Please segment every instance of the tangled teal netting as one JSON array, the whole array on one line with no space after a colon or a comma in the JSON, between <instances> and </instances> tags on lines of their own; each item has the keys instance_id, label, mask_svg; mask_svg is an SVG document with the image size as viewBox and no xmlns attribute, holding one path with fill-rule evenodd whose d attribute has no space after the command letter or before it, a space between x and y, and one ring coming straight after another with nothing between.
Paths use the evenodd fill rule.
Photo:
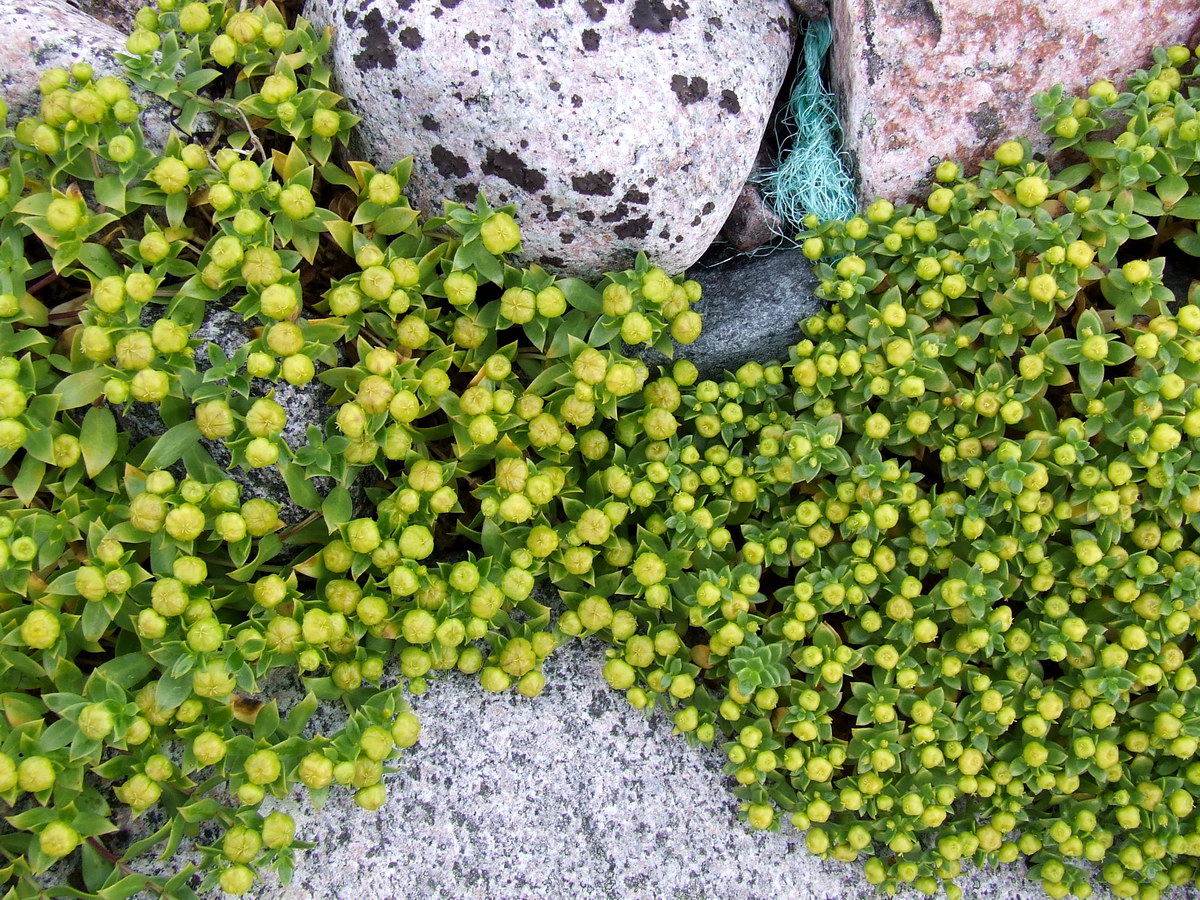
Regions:
<instances>
[{"instance_id":1,"label":"tangled teal netting","mask_svg":"<svg viewBox=\"0 0 1200 900\"><path fill-rule=\"evenodd\" d=\"M832 29L830 18L809 22L803 41L803 57L788 101L775 126L780 155L773 167L757 172L752 178L768 204L781 218L780 236L789 242L802 227L801 222L806 214L813 213L823 219L853 217L857 208L855 187L841 143L841 134L833 95L821 79L824 63L832 43Z\"/></svg>"}]
</instances>

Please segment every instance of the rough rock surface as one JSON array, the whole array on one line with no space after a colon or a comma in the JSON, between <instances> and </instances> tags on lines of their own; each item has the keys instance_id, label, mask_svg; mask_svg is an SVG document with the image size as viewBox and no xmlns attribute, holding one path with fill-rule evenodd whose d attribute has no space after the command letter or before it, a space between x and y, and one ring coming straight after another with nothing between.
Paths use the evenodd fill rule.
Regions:
<instances>
[{"instance_id":1,"label":"rough rock surface","mask_svg":"<svg viewBox=\"0 0 1200 900\"><path fill-rule=\"evenodd\" d=\"M410 196L425 212L440 214L444 197L471 203L481 188L492 203L518 202L527 258L561 271L588 274L625 268L642 248L672 273L693 264L719 232L749 173L791 54L797 22L786 0L546 0L517 4L493 0L310 0L305 15L334 27L334 67L340 90L361 117L359 154L386 166L407 155L415 157Z\"/></svg>"},{"instance_id":2,"label":"rough rock surface","mask_svg":"<svg viewBox=\"0 0 1200 900\"><path fill-rule=\"evenodd\" d=\"M287 421L282 436L293 450L305 446L308 426L322 427L333 410L328 404L334 390L315 378L306 385L294 386L286 382L255 378L251 382L251 397L263 397L273 390L275 399L287 413ZM218 465L228 469L230 478L242 486L242 499L264 498L280 504L279 517L286 524L296 524L310 513L291 501L286 485L277 467L272 466L256 469L228 468L233 458L223 442L201 438L202 444ZM250 324L237 312L209 303L203 324L193 333L193 338L217 345L228 358L252 339ZM133 443L164 433L166 429L155 406L134 401L125 406L114 408L122 428L128 431ZM195 359L197 368L202 371L209 368L206 342L197 348ZM323 495L334 487L331 478L314 477L311 484ZM148 328L157 317L150 310L161 311L160 307L146 308L142 323ZM323 364L317 363L318 374L326 368Z\"/></svg>"},{"instance_id":3,"label":"rough rock surface","mask_svg":"<svg viewBox=\"0 0 1200 900\"><path fill-rule=\"evenodd\" d=\"M134 27L134 17L142 5L147 5L134 0L69 0L70 4L80 9L84 12L124 33L130 33Z\"/></svg>"},{"instance_id":4,"label":"rough rock surface","mask_svg":"<svg viewBox=\"0 0 1200 900\"><path fill-rule=\"evenodd\" d=\"M734 253L728 248L717 247L687 274L702 285L702 296L694 308L703 315L703 330L699 339L690 345L676 345L676 356L692 360L705 378L717 377L726 370L732 371L748 360L760 361L787 360L789 348L801 338L799 322L817 312L824 305L815 295L818 280L812 270L812 265L799 251L785 250L759 257L739 256L723 261L723 255ZM642 356L648 362L661 362L663 358L652 350Z\"/></svg>"},{"instance_id":5,"label":"rough rock surface","mask_svg":"<svg viewBox=\"0 0 1200 900\"><path fill-rule=\"evenodd\" d=\"M87 62L93 66L97 75L124 75L124 70L115 54L124 51L126 35L62 0L6 0L0 3L0 98L8 104L10 123L38 113L41 97L38 86L40 75L46 68L59 67L68 68L76 62ZM142 122L148 141L159 146L165 143L170 126L160 101L151 102L144 96L135 96L147 109Z\"/></svg>"},{"instance_id":6,"label":"rough rock surface","mask_svg":"<svg viewBox=\"0 0 1200 900\"><path fill-rule=\"evenodd\" d=\"M747 184L742 189L721 231L721 237L735 248L744 251L752 250L773 241L782 224L780 218L767 204L755 186Z\"/></svg>"},{"instance_id":7,"label":"rough rock surface","mask_svg":"<svg viewBox=\"0 0 1200 900\"><path fill-rule=\"evenodd\" d=\"M1200 0L1146 0L1133 4L1120 0L1014 0L1004 3L981 3L976 0L834 0L833 81L841 99L843 126L849 151L857 159L862 197L909 198L922 187L933 162L953 158L969 166L988 156L1001 141L1017 135L1029 136L1039 149L1049 149L1050 141L1038 131L1031 96L1061 82L1070 90L1084 88L1099 77L1119 81L1148 62L1151 47L1185 42L1200 23Z\"/></svg>"},{"instance_id":8,"label":"rough rock surface","mask_svg":"<svg viewBox=\"0 0 1200 900\"><path fill-rule=\"evenodd\" d=\"M668 715L645 717L605 684L600 673L604 660L602 645L591 641L562 647L546 664L547 689L536 699L484 693L475 678L455 674L434 682L427 693L410 701L422 724L421 741L395 763L398 773L385 777L389 799L375 815L357 808L347 791L334 791L322 811L314 811L301 789L280 802L269 797L262 810L281 808L296 817L298 839L318 842L318 847L297 854L297 869L289 887L269 879L246 895L254 900L395 900L399 898L498 900L760 900L870 900L875 894L857 866L817 859L804 849L803 835L785 823L780 833L753 832L738 818L733 779L721 772L721 751L691 747L673 732ZM1017 900L1037 892L1017 871L970 873L961 880L965 898ZM318 728L328 735L345 720L322 712ZM186 861L182 853L171 860L172 870Z\"/></svg>"}]
</instances>

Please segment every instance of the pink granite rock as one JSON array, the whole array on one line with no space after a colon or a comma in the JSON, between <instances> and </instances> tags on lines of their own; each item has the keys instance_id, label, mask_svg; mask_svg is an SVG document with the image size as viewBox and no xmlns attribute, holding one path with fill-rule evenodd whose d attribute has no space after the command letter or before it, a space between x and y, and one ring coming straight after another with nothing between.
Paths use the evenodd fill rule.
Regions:
<instances>
[{"instance_id":1,"label":"pink granite rock","mask_svg":"<svg viewBox=\"0 0 1200 900\"><path fill-rule=\"evenodd\" d=\"M788 68L797 20L787 0L531 0L309 0L304 14L333 28L333 66L339 90L363 119L356 136L361 157L386 166L409 154L415 158L409 193L417 206L439 215L444 196L471 203L481 188L492 202L517 202L526 257L558 270L588 275L627 266L641 248L670 271L683 271L701 255L722 227L751 171L772 106Z\"/></svg>"},{"instance_id":2,"label":"pink granite rock","mask_svg":"<svg viewBox=\"0 0 1200 900\"><path fill-rule=\"evenodd\" d=\"M1004 0L833 0L834 53L833 80L842 102L842 119L849 151L857 160L862 197L910 198L926 185L932 162L955 158L970 169L1005 139L1019 135L1029 137L1040 150L1051 145L1038 130L1031 96L1061 82L1071 91L1102 77L1118 81L1149 62L1152 47L1186 42L1200 23L1200 0Z\"/></svg>"}]
</instances>

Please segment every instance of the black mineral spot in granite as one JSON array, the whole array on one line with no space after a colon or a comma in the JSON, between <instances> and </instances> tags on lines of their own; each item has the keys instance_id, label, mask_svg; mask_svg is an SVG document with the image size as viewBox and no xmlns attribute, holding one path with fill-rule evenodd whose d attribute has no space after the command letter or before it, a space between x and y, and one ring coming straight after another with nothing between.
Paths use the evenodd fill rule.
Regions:
<instances>
[{"instance_id":1,"label":"black mineral spot in granite","mask_svg":"<svg viewBox=\"0 0 1200 900\"><path fill-rule=\"evenodd\" d=\"M402 91L398 88L393 88L390 92L394 99L398 100L402 100L404 99Z\"/></svg>"},{"instance_id":2,"label":"black mineral spot in granite","mask_svg":"<svg viewBox=\"0 0 1200 900\"><path fill-rule=\"evenodd\" d=\"M543 173L529 166L517 155L505 150L492 148L488 150L481 169L485 174L498 177L517 187L532 193L542 190L546 184L546 178Z\"/></svg>"},{"instance_id":3,"label":"black mineral spot in granite","mask_svg":"<svg viewBox=\"0 0 1200 900\"><path fill-rule=\"evenodd\" d=\"M900 15L918 19L924 19L929 26L934 36L934 45L940 42L943 31L943 25L942 18L931 0L907 0L899 11Z\"/></svg>"},{"instance_id":4,"label":"black mineral spot in granite","mask_svg":"<svg viewBox=\"0 0 1200 900\"><path fill-rule=\"evenodd\" d=\"M555 209L552 198L543 193L539 198L546 210L546 219L552 222L556 221L564 215L564 211Z\"/></svg>"},{"instance_id":5,"label":"black mineral spot in granite","mask_svg":"<svg viewBox=\"0 0 1200 900\"><path fill-rule=\"evenodd\" d=\"M436 132L440 130L440 125L438 121L428 114L422 115L421 122L422 128L428 131Z\"/></svg>"},{"instance_id":6,"label":"black mineral spot in granite","mask_svg":"<svg viewBox=\"0 0 1200 900\"><path fill-rule=\"evenodd\" d=\"M599 33L592 29L585 29L582 33L582 45L585 51L592 52L598 50L600 43L600 37Z\"/></svg>"},{"instance_id":7,"label":"black mineral spot in granite","mask_svg":"<svg viewBox=\"0 0 1200 900\"><path fill-rule=\"evenodd\" d=\"M590 19L595 22L602 21L605 17L607 11L603 3L598 0L583 0L582 6Z\"/></svg>"},{"instance_id":8,"label":"black mineral spot in granite","mask_svg":"<svg viewBox=\"0 0 1200 900\"><path fill-rule=\"evenodd\" d=\"M558 92L561 88L561 84L557 81L551 81L549 84L549 89L553 92Z\"/></svg>"},{"instance_id":9,"label":"black mineral spot in granite","mask_svg":"<svg viewBox=\"0 0 1200 900\"><path fill-rule=\"evenodd\" d=\"M595 220L595 212L588 210L584 210L577 213L577 217L583 222L590 223Z\"/></svg>"},{"instance_id":10,"label":"black mineral spot in granite","mask_svg":"<svg viewBox=\"0 0 1200 900\"><path fill-rule=\"evenodd\" d=\"M545 255L541 258L549 265L562 268L565 264L565 262L562 258L552 255Z\"/></svg>"},{"instance_id":11,"label":"black mineral spot in granite","mask_svg":"<svg viewBox=\"0 0 1200 900\"><path fill-rule=\"evenodd\" d=\"M740 113L741 108L739 99L737 95L733 90L726 89L721 91L721 99L718 104L720 108L734 114Z\"/></svg>"},{"instance_id":12,"label":"black mineral spot in granite","mask_svg":"<svg viewBox=\"0 0 1200 900\"><path fill-rule=\"evenodd\" d=\"M578 193L591 196L611 196L616 175L607 171L585 173L587 174L580 176L571 176L572 188Z\"/></svg>"},{"instance_id":13,"label":"black mineral spot in granite","mask_svg":"<svg viewBox=\"0 0 1200 900\"><path fill-rule=\"evenodd\" d=\"M575 239L576 235L570 231L562 231L559 236L560 240L563 244L571 244Z\"/></svg>"},{"instance_id":14,"label":"black mineral spot in granite","mask_svg":"<svg viewBox=\"0 0 1200 900\"><path fill-rule=\"evenodd\" d=\"M715 204L711 201L707 201L702 208L702 215L707 215L711 213L715 208Z\"/></svg>"},{"instance_id":15,"label":"black mineral spot in granite","mask_svg":"<svg viewBox=\"0 0 1200 900\"><path fill-rule=\"evenodd\" d=\"M718 29L722 29L724 25L723 21L720 16L712 16L707 19L709 25Z\"/></svg>"},{"instance_id":16,"label":"black mineral spot in granite","mask_svg":"<svg viewBox=\"0 0 1200 900\"><path fill-rule=\"evenodd\" d=\"M658 237L662 239L669 239L670 235L669 228L665 227L658 233Z\"/></svg>"},{"instance_id":17,"label":"black mineral spot in granite","mask_svg":"<svg viewBox=\"0 0 1200 900\"><path fill-rule=\"evenodd\" d=\"M657 182L657 176L651 176L646 179L646 185L649 187L653 187Z\"/></svg>"},{"instance_id":18,"label":"black mineral spot in granite","mask_svg":"<svg viewBox=\"0 0 1200 900\"><path fill-rule=\"evenodd\" d=\"M537 0L538 6L544 9L551 9L555 8L556 4L556 0Z\"/></svg>"},{"instance_id":19,"label":"black mineral spot in granite","mask_svg":"<svg viewBox=\"0 0 1200 900\"><path fill-rule=\"evenodd\" d=\"M625 203L621 202L611 211L601 216L601 221L607 223L611 223L620 221L627 217L629 211L628 207Z\"/></svg>"},{"instance_id":20,"label":"black mineral spot in granite","mask_svg":"<svg viewBox=\"0 0 1200 900\"><path fill-rule=\"evenodd\" d=\"M618 237L624 239L640 239L646 237L650 230L651 226L651 222L648 216L640 216L640 217L626 221L614 228L614 234Z\"/></svg>"},{"instance_id":21,"label":"black mineral spot in granite","mask_svg":"<svg viewBox=\"0 0 1200 900\"><path fill-rule=\"evenodd\" d=\"M451 152L439 143L430 150L430 158L439 173L445 178L462 178L470 173L470 165L466 159Z\"/></svg>"},{"instance_id":22,"label":"black mineral spot in granite","mask_svg":"<svg viewBox=\"0 0 1200 900\"><path fill-rule=\"evenodd\" d=\"M412 26L408 26L399 31L398 36L400 43L409 50L416 50L423 44L423 38L418 29Z\"/></svg>"},{"instance_id":23,"label":"black mineral spot in granite","mask_svg":"<svg viewBox=\"0 0 1200 900\"><path fill-rule=\"evenodd\" d=\"M690 224L691 227L695 227L701 224L702 217L698 215L693 218Z\"/></svg>"},{"instance_id":24,"label":"black mineral spot in granite","mask_svg":"<svg viewBox=\"0 0 1200 900\"><path fill-rule=\"evenodd\" d=\"M479 191L478 183L470 182L457 184L452 191L456 201L466 204L473 203Z\"/></svg>"},{"instance_id":25,"label":"black mineral spot in granite","mask_svg":"<svg viewBox=\"0 0 1200 900\"><path fill-rule=\"evenodd\" d=\"M630 23L637 30L658 33L667 33L674 21L686 19L689 7L686 0L679 0L669 5L661 0L636 0L631 12Z\"/></svg>"},{"instance_id":26,"label":"black mineral spot in granite","mask_svg":"<svg viewBox=\"0 0 1200 900\"><path fill-rule=\"evenodd\" d=\"M572 107L578 109L583 105L583 98L579 95L576 94L571 96Z\"/></svg>"},{"instance_id":27,"label":"black mineral spot in granite","mask_svg":"<svg viewBox=\"0 0 1200 900\"><path fill-rule=\"evenodd\" d=\"M396 4L399 9L403 11L408 11L412 6L415 0L396 0Z\"/></svg>"},{"instance_id":28,"label":"black mineral spot in granite","mask_svg":"<svg viewBox=\"0 0 1200 900\"><path fill-rule=\"evenodd\" d=\"M523 149L527 149L529 146L529 141L525 139L521 139L519 146Z\"/></svg>"},{"instance_id":29,"label":"black mineral spot in granite","mask_svg":"<svg viewBox=\"0 0 1200 900\"><path fill-rule=\"evenodd\" d=\"M442 6L449 9L453 9L463 1L461 0L440 0Z\"/></svg>"},{"instance_id":30,"label":"black mineral spot in granite","mask_svg":"<svg viewBox=\"0 0 1200 900\"><path fill-rule=\"evenodd\" d=\"M711 32L706 30L703 34L704 40L709 43L715 42L715 37Z\"/></svg>"},{"instance_id":31,"label":"black mineral spot in granite","mask_svg":"<svg viewBox=\"0 0 1200 900\"><path fill-rule=\"evenodd\" d=\"M990 104L985 102L972 111L967 116L968 120L975 132L979 142L985 144L997 137L1002 129L1002 125L998 111Z\"/></svg>"},{"instance_id":32,"label":"black mineral spot in granite","mask_svg":"<svg viewBox=\"0 0 1200 900\"><path fill-rule=\"evenodd\" d=\"M631 188L625 194L622 199L623 201L638 205L644 205L648 203L649 199L648 193L639 190L635 188Z\"/></svg>"},{"instance_id":33,"label":"black mineral spot in granite","mask_svg":"<svg viewBox=\"0 0 1200 900\"><path fill-rule=\"evenodd\" d=\"M704 78L697 76L690 79L680 74L674 74L671 80L671 89L676 95L680 104L686 106L700 101L708 97L708 84Z\"/></svg>"},{"instance_id":34,"label":"black mineral spot in granite","mask_svg":"<svg viewBox=\"0 0 1200 900\"><path fill-rule=\"evenodd\" d=\"M491 51L491 47L486 45L481 49L481 54L485 56L490 55Z\"/></svg>"},{"instance_id":35,"label":"black mineral spot in granite","mask_svg":"<svg viewBox=\"0 0 1200 900\"><path fill-rule=\"evenodd\" d=\"M464 35L464 41L474 49L478 49L482 40L481 36L473 30Z\"/></svg>"},{"instance_id":36,"label":"black mineral spot in granite","mask_svg":"<svg viewBox=\"0 0 1200 900\"><path fill-rule=\"evenodd\" d=\"M443 16L444 12L443 8L437 6L432 12L432 18L439 19Z\"/></svg>"},{"instance_id":37,"label":"black mineral spot in granite","mask_svg":"<svg viewBox=\"0 0 1200 900\"><path fill-rule=\"evenodd\" d=\"M357 12L351 9L347 9L342 16L347 27L353 28L357 23Z\"/></svg>"},{"instance_id":38,"label":"black mineral spot in granite","mask_svg":"<svg viewBox=\"0 0 1200 900\"><path fill-rule=\"evenodd\" d=\"M362 71L378 68L391 70L395 68L397 59L390 40L384 28L384 20L381 12L377 9L372 9L363 20L362 35L360 39L360 52L353 57L357 68Z\"/></svg>"},{"instance_id":39,"label":"black mineral spot in granite","mask_svg":"<svg viewBox=\"0 0 1200 900\"><path fill-rule=\"evenodd\" d=\"M471 77L476 78L479 76L479 71L480 70L476 69L471 71Z\"/></svg>"}]
</instances>

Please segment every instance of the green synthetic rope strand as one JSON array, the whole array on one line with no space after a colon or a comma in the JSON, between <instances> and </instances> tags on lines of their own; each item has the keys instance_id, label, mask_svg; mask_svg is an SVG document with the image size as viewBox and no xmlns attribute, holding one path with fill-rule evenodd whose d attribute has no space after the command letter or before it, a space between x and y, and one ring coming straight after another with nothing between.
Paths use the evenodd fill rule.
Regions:
<instances>
[{"instance_id":1,"label":"green synthetic rope strand","mask_svg":"<svg viewBox=\"0 0 1200 900\"><path fill-rule=\"evenodd\" d=\"M814 213L822 219L852 217L857 209L855 186L841 149L840 132L833 95L822 81L821 75L832 40L832 25L827 17L809 23L803 41L803 62L795 80L790 98L776 125L780 155L774 168L758 173L752 180L760 187L765 201L782 219L780 235L790 240L801 228L805 214Z\"/></svg>"}]
</instances>

